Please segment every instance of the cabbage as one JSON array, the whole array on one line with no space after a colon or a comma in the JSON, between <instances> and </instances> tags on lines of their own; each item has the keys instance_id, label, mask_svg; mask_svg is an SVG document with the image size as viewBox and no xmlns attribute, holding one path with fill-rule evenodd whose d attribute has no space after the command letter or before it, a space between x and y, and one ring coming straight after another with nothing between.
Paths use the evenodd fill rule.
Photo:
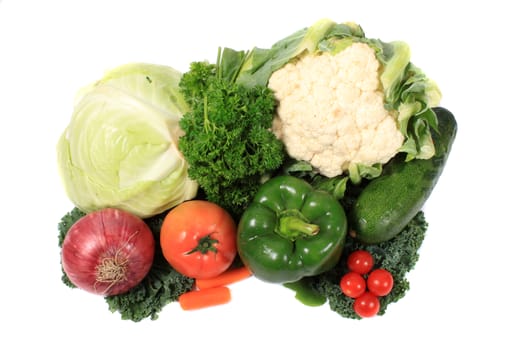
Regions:
<instances>
[{"instance_id":1,"label":"cabbage","mask_svg":"<svg viewBox=\"0 0 525 350\"><path fill-rule=\"evenodd\" d=\"M131 63L111 70L100 80L80 90L75 101L73 113L69 124L61 136L57 145L58 169L68 197L81 211L88 212L107 207L123 209L144 218L158 214L196 196L198 184L188 177L188 164L178 149L178 140L182 133L178 123L183 114L189 110L178 88L181 73L167 66L139 63Z\"/></svg>"}]
</instances>

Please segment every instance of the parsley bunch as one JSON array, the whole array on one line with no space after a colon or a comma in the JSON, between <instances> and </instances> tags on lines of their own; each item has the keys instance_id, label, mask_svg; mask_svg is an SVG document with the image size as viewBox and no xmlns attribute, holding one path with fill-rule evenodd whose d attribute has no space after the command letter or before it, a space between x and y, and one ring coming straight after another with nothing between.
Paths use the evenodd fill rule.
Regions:
<instances>
[{"instance_id":1,"label":"parsley bunch","mask_svg":"<svg viewBox=\"0 0 525 350\"><path fill-rule=\"evenodd\" d=\"M242 57L229 64L229 56L222 55L216 65L205 62L193 62L190 66L190 70L182 76L179 87L191 109L181 119L179 123L184 134L179 140L179 148L189 165L188 175L198 182L207 199L218 204L235 216L239 216L252 199L261 184L261 180L281 166L285 155L284 146L270 130L274 116L276 104L272 91L265 86L248 87L235 83L235 67L242 61Z\"/></svg>"}]
</instances>

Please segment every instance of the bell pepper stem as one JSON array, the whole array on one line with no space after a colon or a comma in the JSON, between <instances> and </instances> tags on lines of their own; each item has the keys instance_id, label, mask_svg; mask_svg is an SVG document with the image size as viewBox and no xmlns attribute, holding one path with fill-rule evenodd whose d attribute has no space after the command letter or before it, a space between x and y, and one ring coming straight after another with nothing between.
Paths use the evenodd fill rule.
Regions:
<instances>
[{"instance_id":1,"label":"bell pepper stem","mask_svg":"<svg viewBox=\"0 0 525 350\"><path fill-rule=\"evenodd\" d=\"M293 240L301 236L312 236L317 234L320 229L318 225L312 224L306 221L306 219L301 215L284 215L279 218L279 222L277 228L278 234L285 238Z\"/></svg>"}]
</instances>

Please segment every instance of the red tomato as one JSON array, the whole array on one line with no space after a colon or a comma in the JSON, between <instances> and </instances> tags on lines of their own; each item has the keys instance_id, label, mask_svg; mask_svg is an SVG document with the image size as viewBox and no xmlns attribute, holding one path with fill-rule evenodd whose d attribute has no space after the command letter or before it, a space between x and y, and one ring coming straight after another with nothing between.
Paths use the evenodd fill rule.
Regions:
<instances>
[{"instance_id":1,"label":"red tomato","mask_svg":"<svg viewBox=\"0 0 525 350\"><path fill-rule=\"evenodd\" d=\"M170 265L176 270L182 274L192 278L211 278L217 276L226 270L232 263L237 253L236 244L236 224L228 212L219 206L211 202L200 200L192 200L183 203L172 209L165 218L161 227L160 242L162 253Z\"/></svg>"},{"instance_id":2,"label":"red tomato","mask_svg":"<svg viewBox=\"0 0 525 350\"><path fill-rule=\"evenodd\" d=\"M376 269L369 274L367 280L367 285L369 290L373 293L378 296L385 296L390 293L393 287L394 282L393 277L390 272L384 269Z\"/></svg>"},{"instance_id":3,"label":"red tomato","mask_svg":"<svg viewBox=\"0 0 525 350\"><path fill-rule=\"evenodd\" d=\"M355 272L348 272L341 278L340 282L340 286L343 293L347 296L353 298L357 298L365 292L366 288L366 282L362 275Z\"/></svg>"},{"instance_id":4,"label":"red tomato","mask_svg":"<svg viewBox=\"0 0 525 350\"><path fill-rule=\"evenodd\" d=\"M364 318L371 317L375 316L378 312L380 308L380 302L377 296L370 292L367 291L359 297L355 299L353 306L354 310L359 316Z\"/></svg>"},{"instance_id":5,"label":"red tomato","mask_svg":"<svg viewBox=\"0 0 525 350\"><path fill-rule=\"evenodd\" d=\"M374 263L373 256L369 252L365 250L358 250L351 253L348 257L347 261L347 265L350 270L363 275L369 273L373 267Z\"/></svg>"}]
</instances>

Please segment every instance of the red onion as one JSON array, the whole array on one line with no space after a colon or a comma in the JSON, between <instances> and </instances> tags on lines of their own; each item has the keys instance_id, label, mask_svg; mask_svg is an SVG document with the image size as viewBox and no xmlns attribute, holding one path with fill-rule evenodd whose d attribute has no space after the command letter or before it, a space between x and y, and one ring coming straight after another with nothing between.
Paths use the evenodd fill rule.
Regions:
<instances>
[{"instance_id":1,"label":"red onion","mask_svg":"<svg viewBox=\"0 0 525 350\"><path fill-rule=\"evenodd\" d=\"M62 247L62 265L66 274L73 284L79 288L93 293L106 296L124 293L141 282L152 266L155 248L155 242L152 232L145 222L137 216L122 210L108 208L89 213L73 224L66 235Z\"/></svg>"}]
</instances>

